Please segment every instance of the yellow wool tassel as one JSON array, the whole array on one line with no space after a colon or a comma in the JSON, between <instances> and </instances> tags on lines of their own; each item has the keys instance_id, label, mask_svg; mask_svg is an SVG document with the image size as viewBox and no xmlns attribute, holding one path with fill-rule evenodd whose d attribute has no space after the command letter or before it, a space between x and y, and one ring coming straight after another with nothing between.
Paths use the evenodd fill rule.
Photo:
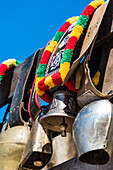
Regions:
<instances>
[{"instance_id":1,"label":"yellow wool tassel","mask_svg":"<svg viewBox=\"0 0 113 170\"><path fill-rule=\"evenodd\" d=\"M76 39L79 39L82 33L84 28L80 25L76 25L70 35L70 37L74 36L78 38Z\"/></svg>"},{"instance_id":2,"label":"yellow wool tassel","mask_svg":"<svg viewBox=\"0 0 113 170\"><path fill-rule=\"evenodd\" d=\"M49 87L49 89L53 88L55 85L53 82L52 78L53 77L49 76L47 77L46 77L44 82L47 87Z\"/></svg>"},{"instance_id":3,"label":"yellow wool tassel","mask_svg":"<svg viewBox=\"0 0 113 170\"><path fill-rule=\"evenodd\" d=\"M39 77L41 78L36 78L35 85L35 89L38 95L41 96L46 92L40 90L38 87L38 83L43 79L45 78L43 77Z\"/></svg>"},{"instance_id":4,"label":"yellow wool tassel","mask_svg":"<svg viewBox=\"0 0 113 170\"><path fill-rule=\"evenodd\" d=\"M69 62L65 62L62 64L60 64L60 73L62 81L64 81L65 78L68 72L70 67L70 63Z\"/></svg>"},{"instance_id":5,"label":"yellow wool tassel","mask_svg":"<svg viewBox=\"0 0 113 170\"><path fill-rule=\"evenodd\" d=\"M93 6L95 10L98 6L99 6L103 4L104 2L104 0L94 0L96 1L92 1L89 5Z\"/></svg>"},{"instance_id":6,"label":"yellow wool tassel","mask_svg":"<svg viewBox=\"0 0 113 170\"><path fill-rule=\"evenodd\" d=\"M8 66L8 67L15 66L16 66L16 60L14 59L10 59L6 60L2 63L4 64Z\"/></svg>"},{"instance_id":7,"label":"yellow wool tassel","mask_svg":"<svg viewBox=\"0 0 113 170\"><path fill-rule=\"evenodd\" d=\"M45 52L47 50L51 52L52 53L57 44L57 41L51 41L49 45L46 47Z\"/></svg>"},{"instance_id":8,"label":"yellow wool tassel","mask_svg":"<svg viewBox=\"0 0 113 170\"><path fill-rule=\"evenodd\" d=\"M72 24L80 18L77 16L75 17L73 17L66 20L66 22L70 22L68 23Z\"/></svg>"}]
</instances>

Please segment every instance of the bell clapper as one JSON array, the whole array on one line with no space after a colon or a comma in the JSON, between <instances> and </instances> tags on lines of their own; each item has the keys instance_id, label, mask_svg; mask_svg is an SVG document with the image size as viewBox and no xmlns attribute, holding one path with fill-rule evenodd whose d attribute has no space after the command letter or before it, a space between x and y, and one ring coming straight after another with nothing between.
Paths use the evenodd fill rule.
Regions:
<instances>
[{"instance_id":1,"label":"bell clapper","mask_svg":"<svg viewBox=\"0 0 113 170\"><path fill-rule=\"evenodd\" d=\"M63 117L63 122L60 126L61 134L62 137L66 137L66 133L67 125L65 122L65 117Z\"/></svg>"},{"instance_id":2,"label":"bell clapper","mask_svg":"<svg viewBox=\"0 0 113 170\"><path fill-rule=\"evenodd\" d=\"M38 161L34 161L34 165L37 167L41 167L43 164L44 163L40 160Z\"/></svg>"}]
</instances>

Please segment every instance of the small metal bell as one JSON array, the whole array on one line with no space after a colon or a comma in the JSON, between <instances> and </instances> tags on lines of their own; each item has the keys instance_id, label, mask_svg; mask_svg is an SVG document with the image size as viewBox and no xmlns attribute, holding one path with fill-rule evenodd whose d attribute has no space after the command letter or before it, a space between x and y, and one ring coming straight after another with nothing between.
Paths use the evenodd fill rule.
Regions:
<instances>
[{"instance_id":1,"label":"small metal bell","mask_svg":"<svg viewBox=\"0 0 113 170\"><path fill-rule=\"evenodd\" d=\"M48 130L46 132L43 128L39 123L37 118L34 123L32 127L31 132L29 137L28 142L23 153L22 159L21 160L20 167L23 167L31 169L40 169L44 167L48 162L50 159L52 155L52 144L51 135Z\"/></svg>"},{"instance_id":2,"label":"small metal bell","mask_svg":"<svg viewBox=\"0 0 113 170\"><path fill-rule=\"evenodd\" d=\"M113 105L107 100L100 100L91 103L82 108L80 112L78 114L75 120L73 127L73 131L75 143L77 149L79 160L86 163L97 165L102 165L107 163L110 159L112 155L113 151L113 146L112 148L113 142Z\"/></svg>"},{"instance_id":3,"label":"small metal bell","mask_svg":"<svg viewBox=\"0 0 113 170\"><path fill-rule=\"evenodd\" d=\"M4 132L0 134L0 170L14 170L18 169L22 154L24 149L27 142L28 137L30 133L30 131L29 127L25 126L17 126L10 128L5 131Z\"/></svg>"},{"instance_id":4,"label":"small metal bell","mask_svg":"<svg viewBox=\"0 0 113 170\"><path fill-rule=\"evenodd\" d=\"M71 132L72 130L72 125L74 121L76 114L76 94L70 91L65 91L61 90L63 91L58 91L54 93L53 98L52 104L50 105L50 109L47 114L41 117L39 121L42 126L46 129L48 129L54 131L61 132L62 137L63 136L66 136L66 132Z\"/></svg>"}]
</instances>

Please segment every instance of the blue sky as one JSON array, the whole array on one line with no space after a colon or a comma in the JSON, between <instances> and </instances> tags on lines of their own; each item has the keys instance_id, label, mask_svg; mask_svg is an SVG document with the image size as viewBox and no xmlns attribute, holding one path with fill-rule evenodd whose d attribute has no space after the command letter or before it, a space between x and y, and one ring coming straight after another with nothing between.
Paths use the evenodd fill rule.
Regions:
<instances>
[{"instance_id":1,"label":"blue sky","mask_svg":"<svg viewBox=\"0 0 113 170\"><path fill-rule=\"evenodd\" d=\"M20 62L24 61L27 57L34 53L38 49L44 47L49 40L52 39L56 32L63 24L66 20L67 19L73 16L79 16L84 9L91 1L91 0L54 0L39 0L41 1L35 0L21 0L17 1L13 0L3 0L5 1L0 0L0 63L10 58L14 58L20 61ZM4 108L0 108L0 123L1 121L3 116L2 116L4 112Z\"/></svg>"}]
</instances>

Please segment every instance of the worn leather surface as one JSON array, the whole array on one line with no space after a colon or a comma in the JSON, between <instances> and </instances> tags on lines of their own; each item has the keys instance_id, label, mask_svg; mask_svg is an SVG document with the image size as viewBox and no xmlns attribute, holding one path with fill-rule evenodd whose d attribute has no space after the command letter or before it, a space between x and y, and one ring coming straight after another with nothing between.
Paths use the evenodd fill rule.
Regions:
<instances>
[{"instance_id":1,"label":"worn leather surface","mask_svg":"<svg viewBox=\"0 0 113 170\"><path fill-rule=\"evenodd\" d=\"M14 70L12 79L10 88L10 92L8 98L11 98L14 94L15 89L19 78L22 66L22 63L20 64L16 67L15 68Z\"/></svg>"},{"instance_id":2,"label":"worn leather surface","mask_svg":"<svg viewBox=\"0 0 113 170\"><path fill-rule=\"evenodd\" d=\"M63 83L64 85L66 81L67 83L67 81L72 75L79 64L83 56L86 52L90 46L99 29L101 23L105 12L107 8L108 3L109 5L109 0L106 2L96 10L89 25L85 38L83 42L83 43L79 57L74 61Z\"/></svg>"},{"instance_id":3,"label":"worn leather surface","mask_svg":"<svg viewBox=\"0 0 113 170\"><path fill-rule=\"evenodd\" d=\"M5 104L9 102L11 98L9 98L9 96L11 84L12 79L14 70L15 70L13 67L12 70L11 68L9 72L9 69L3 78L2 81L2 82L0 86L0 107L4 106Z\"/></svg>"},{"instance_id":4,"label":"worn leather surface","mask_svg":"<svg viewBox=\"0 0 113 170\"><path fill-rule=\"evenodd\" d=\"M106 68L105 73L103 84L103 87L102 92L105 93L109 93L112 89L113 91L113 77L112 79L113 75L113 48L112 48L110 53Z\"/></svg>"},{"instance_id":5,"label":"worn leather surface","mask_svg":"<svg viewBox=\"0 0 113 170\"><path fill-rule=\"evenodd\" d=\"M28 78L33 64L34 58L36 56L32 55L24 61L22 65L22 69L21 70L19 79L16 87L12 101L10 110L9 119L8 121L10 126L13 126L23 124L20 119L20 114L21 108L19 107L21 107L24 94L25 88L27 81Z\"/></svg>"}]
</instances>

